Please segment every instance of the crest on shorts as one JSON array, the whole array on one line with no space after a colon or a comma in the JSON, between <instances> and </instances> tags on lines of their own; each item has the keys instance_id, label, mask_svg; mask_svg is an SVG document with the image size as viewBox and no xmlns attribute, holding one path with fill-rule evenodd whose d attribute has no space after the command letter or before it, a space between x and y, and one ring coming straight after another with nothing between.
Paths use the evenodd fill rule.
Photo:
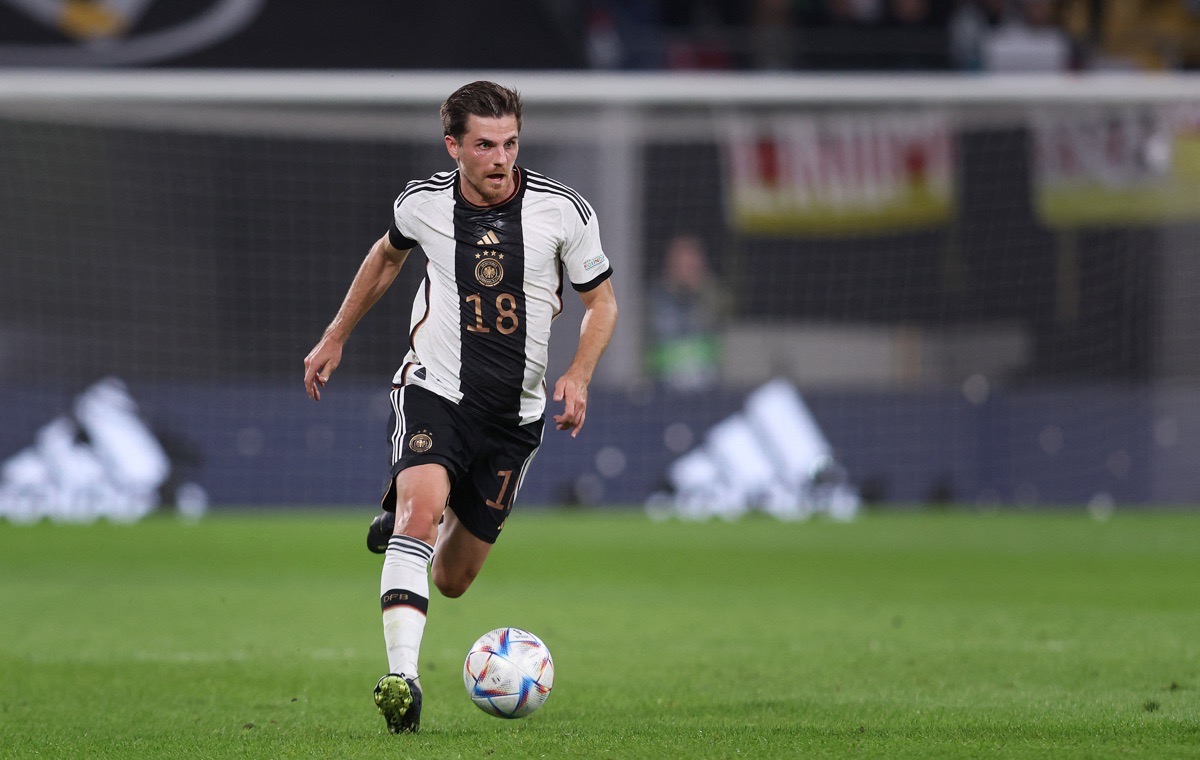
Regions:
<instances>
[{"instance_id":1,"label":"crest on shorts","mask_svg":"<svg viewBox=\"0 0 1200 760\"><path fill-rule=\"evenodd\" d=\"M488 251L488 256L480 260L475 269L475 275L479 283L487 287L493 287L499 284L503 280L504 274L504 269L498 258L493 258L496 252Z\"/></svg>"},{"instance_id":2,"label":"crest on shorts","mask_svg":"<svg viewBox=\"0 0 1200 760\"><path fill-rule=\"evenodd\" d=\"M431 435L427 432L423 431L419 431L410 438L408 445L411 451L419 454L427 452L432 448L433 443Z\"/></svg>"}]
</instances>

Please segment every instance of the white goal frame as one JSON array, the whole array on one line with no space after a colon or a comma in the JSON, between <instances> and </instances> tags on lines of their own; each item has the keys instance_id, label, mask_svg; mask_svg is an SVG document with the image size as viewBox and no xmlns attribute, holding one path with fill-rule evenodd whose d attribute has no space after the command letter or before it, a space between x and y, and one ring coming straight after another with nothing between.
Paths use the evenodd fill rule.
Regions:
<instances>
[{"instance_id":1,"label":"white goal frame","mask_svg":"<svg viewBox=\"0 0 1200 760\"><path fill-rule=\"evenodd\" d=\"M643 223L639 202L643 176L638 150L648 137L669 135L672 140L713 141L715 119L696 119L671 109L704 109L716 114L739 108L791 108L796 109L928 107L944 109L960 121L1023 120L1040 109L1057 106L1170 104L1200 101L1200 75L1183 73L1141 74L1135 73L983 75L959 74L651 73L530 72L501 70L464 72L195 70L191 71L12 69L0 71L0 114L52 114L61 118L115 124L143 123L217 132L355 136L414 141L430 139L438 131L436 108L449 93L469 79L489 79L519 88L528 107L539 112L525 128L533 142L564 143L585 137L600 144L593 201L603 212L603 236L621 286L623 322L639 326L644 313L639 284ZM597 379L621 385L643 374L641 337L636 329L627 329L614 341Z\"/></svg>"}]
</instances>

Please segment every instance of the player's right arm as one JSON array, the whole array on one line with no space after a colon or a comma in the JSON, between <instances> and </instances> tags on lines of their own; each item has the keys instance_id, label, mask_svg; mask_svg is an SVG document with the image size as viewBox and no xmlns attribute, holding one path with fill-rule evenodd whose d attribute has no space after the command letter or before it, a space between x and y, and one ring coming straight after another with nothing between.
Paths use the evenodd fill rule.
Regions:
<instances>
[{"instance_id":1,"label":"player's right arm","mask_svg":"<svg viewBox=\"0 0 1200 760\"><path fill-rule=\"evenodd\" d=\"M401 250L392 245L389 234L384 234L372 247L364 259L337 313L320 340L304 360L304 382L307 394L314 400L320 400L321 390L341 361L342 349L354 327L395 280L408 254L410 249Z\"/></svg>"}]
</instances>

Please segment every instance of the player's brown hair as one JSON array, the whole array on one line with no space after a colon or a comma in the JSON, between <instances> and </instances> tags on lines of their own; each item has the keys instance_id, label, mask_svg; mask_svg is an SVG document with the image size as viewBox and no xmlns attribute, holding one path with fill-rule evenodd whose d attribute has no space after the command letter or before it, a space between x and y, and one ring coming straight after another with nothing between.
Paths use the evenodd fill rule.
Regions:
<instances>
[{"instance_id":1,"label":"player's brown hair","mask_svg":"<svg viewBox=\"0 0 1200 760\"><path fill-rule=\"evenodd\" d=\"M490 81L480 80L463 86L450 95L441 106L440 111L444 134L460 142L467 129L467 120L470 115L498 118L512 116L516 117L518 133L522 124L522 102L520 94L514 89L507 88Z\"/></svg>"}]
</instances>

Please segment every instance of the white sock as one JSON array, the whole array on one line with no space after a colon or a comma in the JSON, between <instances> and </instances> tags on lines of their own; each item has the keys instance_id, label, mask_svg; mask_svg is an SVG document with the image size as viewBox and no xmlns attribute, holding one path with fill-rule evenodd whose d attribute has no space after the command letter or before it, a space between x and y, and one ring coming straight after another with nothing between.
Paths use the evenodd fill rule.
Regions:
<instances>
[{"instance_id":1,"label":"white sock","mask_svg":"<svg viewBox=\"0 0 1200 760\"><path fill-rule=\"evenodd\" d=\"M419 539L401 535L391 537L385 556L381 576L381 604L384 635L390 672L413 678L417 677L417 663L427 615L429 591L428 570L434 548Z\"/></svg>"}]
</instances>

